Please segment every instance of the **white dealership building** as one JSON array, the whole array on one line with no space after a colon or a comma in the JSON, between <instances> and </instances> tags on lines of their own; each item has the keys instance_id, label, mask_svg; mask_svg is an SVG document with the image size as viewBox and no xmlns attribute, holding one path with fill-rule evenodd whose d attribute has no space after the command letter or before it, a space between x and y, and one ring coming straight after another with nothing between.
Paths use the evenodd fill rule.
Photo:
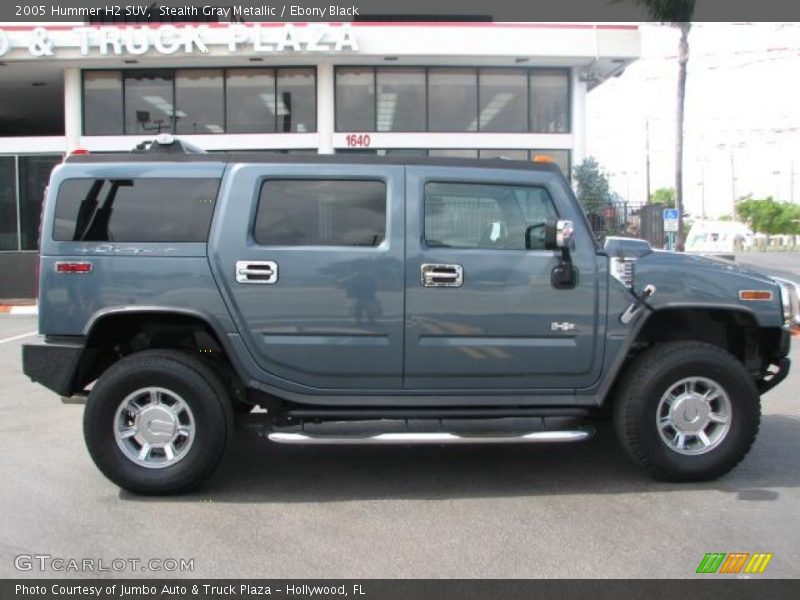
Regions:
<instances>
[{"instance_id":1,"label":"white dealership building","mask_svg":"<svg viewBox=\"0 0 800 600\"><path fill-rule=\"evenodd\" d=\"M238 22L106 24L90 20L86 23L0 23L0 298L32 296L42 194L49 170L67 154L81 148L93 152L127 151L160 132L174 133L207 150L267 150L294 153L361 152L410 155L530 158L539 154L550 155L566 172L584 157L586 93L609 77L619 75L640 54L640 34L637 25L577 23L272 23Z\"/></svg>"}]
</instances>

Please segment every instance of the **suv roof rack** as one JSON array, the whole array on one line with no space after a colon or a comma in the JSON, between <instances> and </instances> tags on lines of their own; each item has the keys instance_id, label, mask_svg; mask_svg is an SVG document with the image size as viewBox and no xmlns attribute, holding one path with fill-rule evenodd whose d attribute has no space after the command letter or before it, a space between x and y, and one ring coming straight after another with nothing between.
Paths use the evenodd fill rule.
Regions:
<instances>
[{"instance_id":1,"label":"suv roof rack","mask_svg":"<svg viewBox=\"0 0 800 600\"><path fill-rule=\"evenodd\" d=\"M183 140L176 138L172 135L167 133L162 133L152 140L146 140L136 145L132 152L135 153L151 153L155 152L159 153L182 154L208 154L205 150Z\"/></svg>"}]
</instances>

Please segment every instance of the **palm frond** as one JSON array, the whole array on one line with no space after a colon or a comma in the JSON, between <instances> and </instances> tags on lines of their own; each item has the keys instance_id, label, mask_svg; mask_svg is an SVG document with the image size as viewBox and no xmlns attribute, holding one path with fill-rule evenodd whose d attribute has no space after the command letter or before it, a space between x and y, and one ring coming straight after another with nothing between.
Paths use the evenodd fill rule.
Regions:
<instances>
[{"instance_id":1,"label":"palm frond","mask_svg":"<svg viewBox=\"0 0 800 600\"><path fill-rule=\"evenodd\" d=\"M626 3L631 4L645 8L652 19L664 23L682 23L691 22L695 7L695 0L616 0L617 3Z\"/></svg>"}]
</instances>

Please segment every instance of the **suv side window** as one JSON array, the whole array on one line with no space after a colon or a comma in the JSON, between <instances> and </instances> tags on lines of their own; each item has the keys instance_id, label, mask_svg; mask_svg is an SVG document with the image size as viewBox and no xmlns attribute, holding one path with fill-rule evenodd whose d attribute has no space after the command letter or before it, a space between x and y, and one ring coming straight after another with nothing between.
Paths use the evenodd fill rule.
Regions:
<instances>
[{"instance_id":1,"label":"suv side window","mask_svg":"<svg viewBox=\"0 0 800 600\"><path fill-rule=\"evenodd\" d=\"M386 185L384 181L368 180L267 180L262 185L255 223L254 238L260 245L303 246L355 246L376 247L385 240L386 224Z\"/></svg>"},{"instance_id":2,"label":"suv side window","mask_svg":"<svg viewBox=\"0 0 800 600\"><path fill-rule=\"evenodd\" d=\"M80 178L65 180L59 187L56 203L53 239L59 241L130 242L206 242L219 186L219 178L171 178L97 179Z\"/></svg>"},{"instance_id":3,"label":"suv side window","mask_svg":"<svg viewBox=\"0 0 800 600\"><path fill-rule=\"evenodd\" d=\"M557 213L549 193L543 187L469 183L446 183L432 182L425 185L425 242L430 247L518 250L525 250L525 233L528 227L536 226L532 236L532 250L544 250L544 225L547 220L557 218Z\"/></svg>"}]
</instances>

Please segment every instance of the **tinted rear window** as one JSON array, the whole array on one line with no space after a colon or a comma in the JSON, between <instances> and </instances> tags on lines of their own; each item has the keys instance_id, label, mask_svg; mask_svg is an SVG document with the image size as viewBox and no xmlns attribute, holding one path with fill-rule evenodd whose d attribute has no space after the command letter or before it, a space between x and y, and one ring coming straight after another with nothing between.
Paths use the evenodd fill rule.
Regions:
<instances>
[{"instance_id":1,"label":"tinted rear window","mask_svg":"<svg viewBox=\"0 0 800 600\"><path fill-rule=\"evenodd\" d=\"M383 181L361 180L270 180L263 183L256 219L254 235L257 242L264 245L319 246L378 246L385 239L386 219L386 185Z\"/></svg>"},{"instance_id":2,"label":"tinted rear window","mask_svg":"<svg viewBox=\"0 0 800 600\"><path fill-rule=\"evenodd\" d=\"M203 242L207 239L220 179L200 178L138 178L134 179L74 179L64 181L60 186L57 198L53 238L57 241L160 242Z\"/></svg>"}]
</instances>

